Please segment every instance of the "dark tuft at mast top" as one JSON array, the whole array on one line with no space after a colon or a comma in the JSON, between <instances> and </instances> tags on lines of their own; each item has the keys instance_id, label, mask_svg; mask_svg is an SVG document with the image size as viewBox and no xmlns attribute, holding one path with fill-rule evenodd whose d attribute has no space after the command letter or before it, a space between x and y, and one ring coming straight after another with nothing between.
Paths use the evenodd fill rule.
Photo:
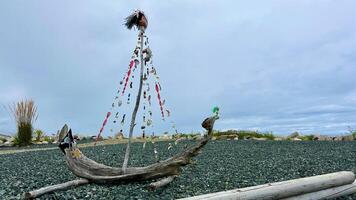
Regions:
<instances>
[{"instance_id":1,"label":"dark tuft at mast top","mask_svg":"<svg viewBox=\"0 0 356 200\"><path fill-rule=\"evenodd\" d=\"M135 10L132 14L127 17L126 16L125 22L125 26L130 30L134 27L135 27L140 30L144 31L147 28L148 24L147 18L144 13L144 12L139 10Z\"/></svg>"}]
</instances>

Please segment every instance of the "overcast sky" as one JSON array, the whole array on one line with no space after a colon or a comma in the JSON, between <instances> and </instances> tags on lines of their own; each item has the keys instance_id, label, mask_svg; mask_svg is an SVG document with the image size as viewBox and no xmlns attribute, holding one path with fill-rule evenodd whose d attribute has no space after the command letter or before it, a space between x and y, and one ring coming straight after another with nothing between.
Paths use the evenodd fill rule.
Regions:
<instances>
[{"instance_id":1,"label":"overcast sky","mask_svg":"<svg viewBox=\"0 0 356 200\"><path fill-rule=\"evenodd\" d=\"M97 133L115 95L118 84L126 70L136 43L137 32L128 30L122 25L125 17L135 9L142 9L148 17L149 25L146 32L154 55L153 59L160 77L162 88L161 94L172 113L170 121L174 121L180 132L202 131L200 125L203 119L211 114L212 107L216 105L221 108L221 118L216 125L216 129L248 129L272 132L283 135L296 131L304 133L341 134L346 132L348 126L356 127L356 0L312 0L220 1L216 0L136 1L86 1L6 0L1 0L0 5L0 104L7 105L25 98L33 98L38 106L39 117L34 126L48 133L56 132L64 123L68 123L77 133L93 135ZM16 133L16 126L6 110L0 108L0 133ZM163 126L156 122L157 132L164 131ZM158 106L153 115L159 116Z\"/></svg>"}]
</instances>

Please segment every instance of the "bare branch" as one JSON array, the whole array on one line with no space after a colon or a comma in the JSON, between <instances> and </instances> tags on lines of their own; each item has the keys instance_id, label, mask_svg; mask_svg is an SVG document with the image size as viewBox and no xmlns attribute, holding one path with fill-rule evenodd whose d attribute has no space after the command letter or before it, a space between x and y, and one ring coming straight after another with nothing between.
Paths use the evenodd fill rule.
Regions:
<instances>
[{"instance_id":1,"label":"bare branch","mask_svg":"<svg viewBox=\"0 0 356 200\"><path fill-rule=\"evenodd\" d=\"M148 187L149 189L154 190L158 188L163 187L167 185L173 181L177 176L176 175L174 176L169 176L158 181L151 183Z\"/></svg>"},{"instance_id":2,"label":"bare branch","mask_svg":"<svg viewBox=\"0 0 356 200\"><path fill-rule=\"evenodd\" d=\"M86 184L90 183L90 181L86 179L76 179L78 180L74 180L59 184L45 187L29 192L25 193L25 199L31 199L39 197L47 193L55 192L56 191L65 190L71 187L75 187Z\"/></svg>"},{"instance_id":3,"label":"bare branch","mask_svg":"<svg viewBox=\"0 0 356 200\"><path fill-rule=\"evenodd\" d=\"M144 66L143 59L143 55L142 51L143 47L143 43L144 35L143 37L144 31L142 30L141 29L139 33L140 43L140 58L141 62L140 75L140 81L138 93L136 99L136 103L133 112L131 120L128 143L126 149L124 160L122 168L122 169L125 174L127 167L129 158L131 141L132 139L133 132L135 125L135 121L137 113L140 104L141 94L142 96L143 77Z\"/></svg>"}]
</instances>

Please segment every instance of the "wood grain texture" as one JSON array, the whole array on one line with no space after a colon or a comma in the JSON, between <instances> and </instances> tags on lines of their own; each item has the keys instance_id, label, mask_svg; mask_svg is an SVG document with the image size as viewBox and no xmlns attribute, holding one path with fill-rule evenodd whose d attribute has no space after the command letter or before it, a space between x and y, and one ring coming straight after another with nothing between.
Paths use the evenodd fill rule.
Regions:
<instances>
[{"instance_id":1,"label":"wood grain texture","mask_svg":"<svg viewBox=\"0 0 356 200\"><path fill-rule=\"evenodd\" d=\"M309 193L316 192L346 185L352 184L355 180L355 176L353 172L343 171L334 173L303 178L280 182L271 183L267 184L244 188L237 189L226 191L202 195L186 198L183 200L201 200L206 199L210 200L227 199L252 200L271 200L280 199L297 196Z\"/></svg>"}]
</instances>

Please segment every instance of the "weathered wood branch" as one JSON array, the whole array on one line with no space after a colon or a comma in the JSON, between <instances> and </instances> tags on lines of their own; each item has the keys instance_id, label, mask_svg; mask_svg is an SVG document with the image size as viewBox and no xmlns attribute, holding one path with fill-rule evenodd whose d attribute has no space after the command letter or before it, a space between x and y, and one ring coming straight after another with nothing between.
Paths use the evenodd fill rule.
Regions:
<instances>
[{"instance_id":1,"label":"weathered wood branch","mask_svg":"<svg viewBox=\"0 0 356 200\"><path fill-rule=\"evenodd\" d=\"M65 149L65 158L69 169L77 176L82 178L82 179L71 181L57 185L49 186L32 191L25 194L25 198L33 198L38 197L46 193L54 192L55 191L68 189L69 187L81 185L89 183L117 183L138 181L151 179L164 178L152 184L152 188L162 187L173 181L175 177L179 175L181 167L191 163L191 159L198 154L211 138L214 123L217 117L212 117L205 119L202 125L209 133L197 143L179 154L158 163L156 163L143 167L128 167L124 173L123 168L111 167L98 163L86 157L75 145L71 145L70 147Z\"/></svg>"},{"instance_id":2,"label":"weathered wood branch","mask_svg":"<svg viewBox=\"0 0 356 200\"><path fill-rule=\"evenodd\" d=\"M82 185L90 183L89 180L85 179L76 179L78 180L74 180L59 184L45 187L29 192L25 193L24 197L26 198L24 199L31 199L36 198L44 194L62 190L66 190L70 188L76 187Z\"/></svg>"},{"instance_id":3,"label":"weathered wood branch","mask_svg":"<svg viewBox=\"0 0 356 200\"><path fill-rule=\"evenodd\" d=\"M138 110L140 104L141 94L142 96L143 77L144 66L143 59L143 47L144 33L144 29L140 29L139 35L140 43L140 68L140 80L138 93L136 99L136 101L132 116L130 126L128 143L126 149L125 153L124 160L122 167L123 172L126 172L127 167L129 158L131 142L135 125L135 121Z\"/></svg>"},{"instance_id":4,"label":"weathered wood branch","mask_svg":"<svg viewBox=\"0 0 356 200\"><path fill-rule=\"evenodd\" d=\"M180 171L180 167L184 166L190 163L192 158L198 154L201 148L205 146L210 138L207 136L198 143L190 148L181 153L163 161L156 163L143 167L130 167L126 169L126 174L121 168L109 167L91 160L81 153L79 149L74 147L72 150L66 149L66 158L67 164L69 168L76 176L87 179L92 180L90 181L99 183L108 182L133 181L137 181L151 179L160 178L168 176L179 175Z\"/></svg>"},{"instance_id":5,"label":"weathered wood branch","mask_svg":"<svg viewBox=\"0 0 356 200\"><path fill-rule=\"evenodd\" d=\"M217 117L210 117L205 120L202 125L204 128L208 130L208 134L195 145L187 149L179 154L160 162L143 167L130 167L126 169L126 171L120 168L106 166L96 162L86 157L78 148L74 146L65 150L66 156L65 156L68 167L76 176L87 179L93 182L102 183L111 182L136 181L160 178L170 176L179 175L180 171L180 167L184 166L190 163L192 158L197 155L200 151L208 142L210 140L214 123Z\"/></svg>"},{"instance_id":6,"label":"weathered wood branch","mask_svg":"<svg viewBox=\"0 0 356 200\"><path fill-rule=\"evenodd\" d=\"M158 188L163 187L167 185L173 181L177 176L170 176L168 177L167 177L152 183L148 186L149 189L154 190Z\"/></svg>"}]
</instances>

